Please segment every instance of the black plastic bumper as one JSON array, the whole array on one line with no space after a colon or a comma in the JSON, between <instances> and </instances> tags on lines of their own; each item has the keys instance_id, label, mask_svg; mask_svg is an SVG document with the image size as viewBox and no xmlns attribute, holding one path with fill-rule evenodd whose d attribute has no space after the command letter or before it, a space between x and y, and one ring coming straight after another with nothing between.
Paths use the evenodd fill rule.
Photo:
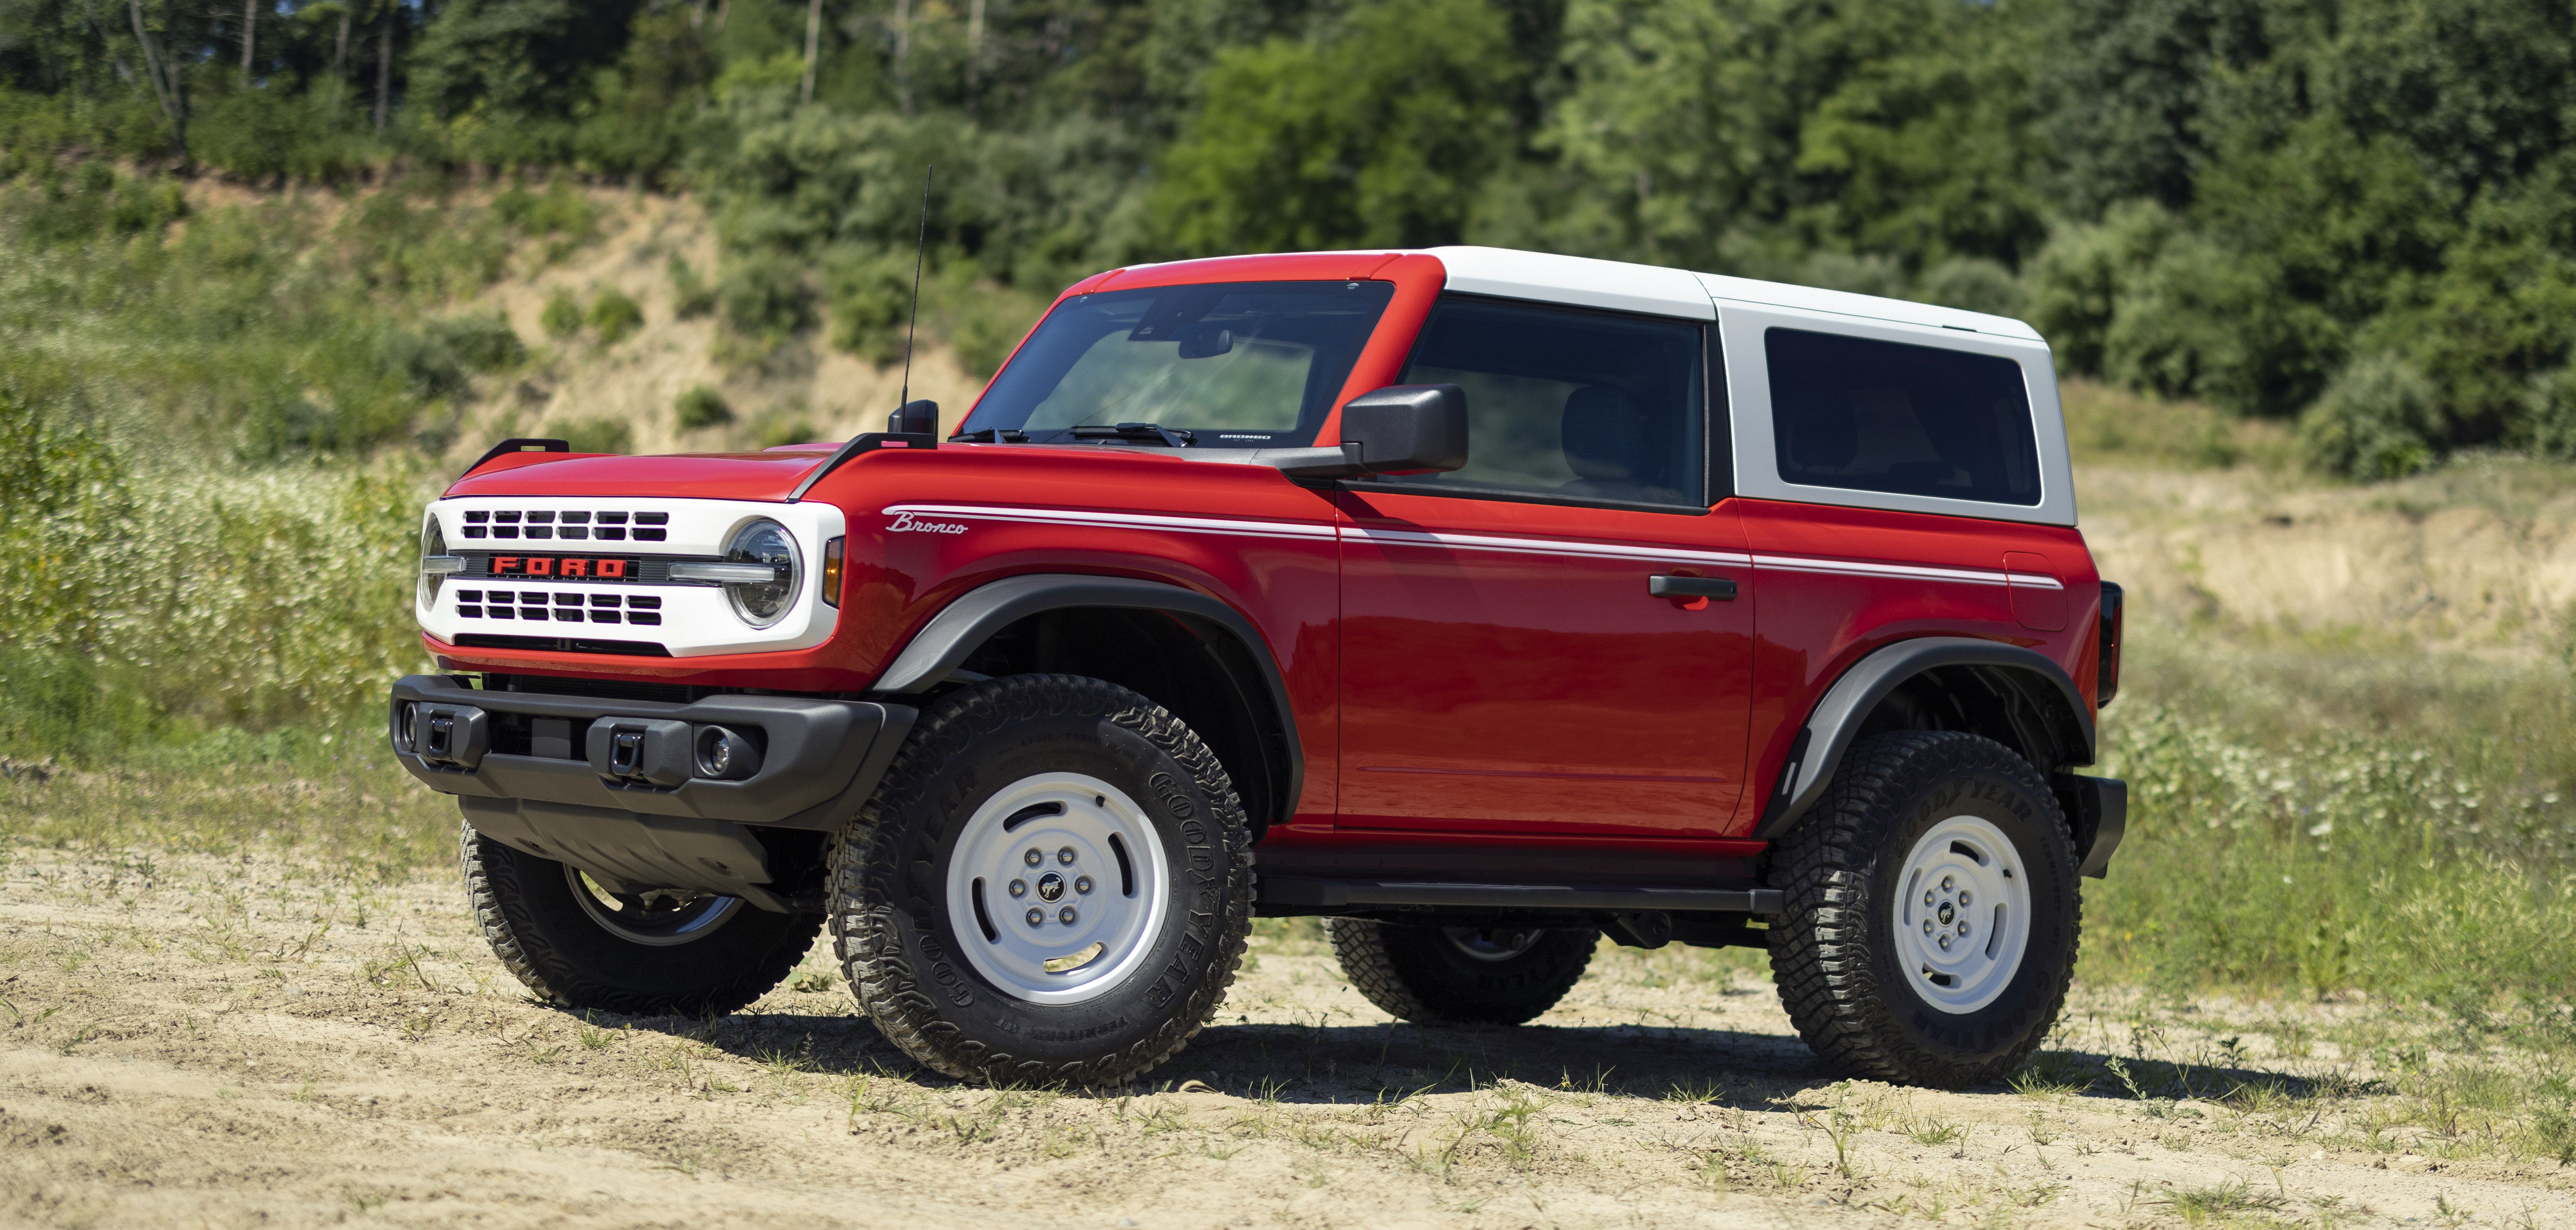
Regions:
<instances>
[{"instance_id":1,"label":"black plastic bumper","mask_svg":"<svg viewBox=\"0 0 2576 1230\"><path fill-rule=\"evenodd\" d=\"M2061 777L2061 799L2067 806L2081 876L2104 879L2110 860L2126 834L2127 786L2123 780L2069 774Z\"/></svg>"},{"instance_id":2,"label":"black plastic bumper","mask_svg":"<svg viewBox=\"0 0 2576 1230\"><path fill-rule=\"evenodd\" d=\"M750 695L713 696L690 704L479 690L445 676L407 676L392 688L388 730L394 752L411 773L433 789L461 796L528 801L621 812L826 830L844 821L877 783L918 713L910 707L880 703ZM722 727L762 743L758 767L736 781L696 776L694 737L707 727ZM495 751L525 742L526 753ZM621 748L611 735L622 732L632 736Z\"/></svg>"}]
</instances>

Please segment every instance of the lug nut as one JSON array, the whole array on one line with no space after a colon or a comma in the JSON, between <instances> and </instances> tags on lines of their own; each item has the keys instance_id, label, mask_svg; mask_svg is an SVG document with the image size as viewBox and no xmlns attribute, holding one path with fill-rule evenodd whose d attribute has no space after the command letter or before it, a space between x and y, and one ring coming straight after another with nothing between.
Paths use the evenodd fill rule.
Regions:
<instances>
[{"instance_id":1,"label":"lug nut","mask_svg":"<svg viewBox=\"0 0 2576 1230\"><path fill-rule=\"evenodd\" d=\"M1033 928L1042 926L1044 921L1044 912L1040 909L1032 907L1027 911L1025 916L1027 924ZM1944 939L1943 943L1946 946L1948 940Z\"/></svg>"},{"instance_id":2,"label":"lug nut","mask_svg":"<svg viewBox=\"0 0 2576 1230\"><path fill-rule=\"evenodd\" d=\"M1957 924L1957 934L1963 937L1967 936L1970 932L1970 924L1964 920Z\"/></svg>"},{"instance_id":3,"label":"lug nut","mask_svg":"<svg viewBox=\"0 0 2576 1230\"><path fill-rule=\"evenodd\" d=\"M1057 854L1057 859L1060 864L1069 866L1076 861L1076 852L1071 846L1061 847Z\"/></svg>"},{"instance_id":4,"label":"lug nut","mask_svg":"<svg viewBox=\"0 0 2576 1230\"><path fill-rule=\"evenodd\" d=\"M1028 891L1028 886L1025 880L1015 879L1008 884L1008 892L1012 897L1017 898L1025 896Z\"/></svg>"},{"instance_id":5,"label":"lug nut","mask_svg":"<svg viewBox=\"0 0 2576 1230\"><path fill-rule=\"evenodd\" d=\"M1927 907L1933 904L1935 900L1935 896L1934 892L1930 890L1926 890L1924 897L1924 903Z\"/></svg>"},{"instance_id":6,"label":"lug nut","mask_svg":"<svg viewBox=\"0 0 2576 1230\"><path fill-rule=\"evenodd\" d=\"M1964 890L1959 892L1957 900L1960 907L1964 908L1970 905L1972 901L1972 896L1968 891Z\"/></svg>"},{"instance_id":7,"label":"lug nut","mask_svg":"<svg viewBox=\"0 0 2576 1230\"><path fill-rule=\"evenodd\" d=\"M1043 854L1035 848L1030 848L1023 856L1026 866L1035 867L1041 865L1043 861Z\"/></svg>"},{"instance_id":8,"label":"lug nut","mask_svg":"<svg viewBox=\"0 0 2576 1230\"><path fill-rule=\"evenodd\" d=\"M1069 905L1062 908L1058 914L1058 919L1061 924L1068 926L1074 925L1077 919L1077 911Z\"/></svg>"},{"instance_id":9,"label":"lug nut","mask_svg":"<svg viewBox=\"0 0 2576 1230\"><path fill-rule=\"evenodd\" d=\"M1925 934L1931 934L1934 930L1934 923L1928 918L1923 921L1923 930Z\"/></svg>"},{"instance_id":10,"label":"lug nut","mask_svg":"<svg viewBox=\"0 0 2576 1230\"><path fill-rule=\"evenodd\" d=\"M1944 934L1939 937L1938 941L1939 947L1946 951L1952 947L1952 938L1949 934Z\"/></svg>"},{"instance_id":11,"label":"lug nut","mask_svg":"<svg viewBox=\"0 0 2576 1230\"><path fill-rule=\"evenodd\" d=\"M1940 885L1941 891L1945 893L1952 891L1955 886L1955 881L1954 877L1945 875Z\"/></svg>"},{"instance_id":12,"label":"lug nut","mask_svg":"<svg viewBox=\"0 0 2576 1230\"><path fill-rule=\"evenodd\" d=\"M1088 894L1093 891L1094 884L1091 878L1087 876L1078 876L1074 883L1077 894Z\"/></svg>"}]
</instances>

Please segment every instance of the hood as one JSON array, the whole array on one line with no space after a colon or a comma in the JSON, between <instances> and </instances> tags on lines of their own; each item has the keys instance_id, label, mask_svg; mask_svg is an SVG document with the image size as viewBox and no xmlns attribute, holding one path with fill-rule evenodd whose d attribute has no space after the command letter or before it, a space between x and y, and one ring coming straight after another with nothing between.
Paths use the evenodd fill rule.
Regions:
<instances>
[{"instance_id":1,"label":"hood","mask_svg":"<svg viewBox=\"0 0 2576 1230\"><path fill-rule=\"evenodd\" d=\"M571 496L655 496L783 501L809 473L829 459L833 445L816 448L792 448L761 452L635 456L608 454L521 453L499 456L450 486L447 497L534 495Z\"/></svg>"}]
</instances>

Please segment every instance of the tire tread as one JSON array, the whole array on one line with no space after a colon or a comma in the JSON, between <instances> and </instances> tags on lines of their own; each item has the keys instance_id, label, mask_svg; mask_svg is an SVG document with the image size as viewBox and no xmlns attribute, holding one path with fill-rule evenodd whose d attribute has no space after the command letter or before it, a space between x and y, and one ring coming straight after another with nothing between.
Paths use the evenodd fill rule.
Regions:
<instances>
[{"instance_id":1,"label":"tire tread","mask_svg":"<svg viewBox=\"0 0 2576 1230\"><path fill-rule=\"evenodd\" d=\"M834 841L830 864L836 906L830 916L835 953L858 1001L888 1040L926 1066L957 1079L994 1083L1062 1084L1095 1087L1119 1084L1172 1058L1207 1023L1233 983L1247 945L1255 884L1248 821L1228 774L1211 749L1174 714L1133 691L1097 679L1061 674L1008 676L952 694L923 715L876 791ZM1151 1033L1123 1050L1086 1061L1056 1063L1015 1057L968 1038L943 1018L901 946L889 865L903 803L919 794L939 770L976 740L1023 721L1062 716L1088 709L1152 742L1184 769L1211 800L1228 854L1218 937L1204 975Z\"/></svg>"}]
</instances>

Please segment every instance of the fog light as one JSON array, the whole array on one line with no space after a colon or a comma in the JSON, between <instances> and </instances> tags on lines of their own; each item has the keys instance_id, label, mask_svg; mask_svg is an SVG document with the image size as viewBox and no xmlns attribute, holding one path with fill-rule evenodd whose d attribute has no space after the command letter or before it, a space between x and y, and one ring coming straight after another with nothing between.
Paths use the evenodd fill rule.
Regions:
<instances>
[{"instance_id":1,"label":"fog light","mask_svg":"<svg viewBox=\"0 0 2576 1230\"><path fill-rule=\"evenodd\" d=\"M397 751L412 752L415 726L417 717L417 707L414 703L405 701L398 708L394 725L393 738Z\"/></svg>"},{"instance_id":2,"label":"fog light","mask_svg":"<svg viewBox=\"0 0 2576 1230\"><path fill-rule=\"evenodd\" d=\"M760 755L751 741L742 735L719 726L699 727L696 739L697 775L702 778L721 780L743 780L755 774L760 766Z\"/></svg>"}]
</instances>

